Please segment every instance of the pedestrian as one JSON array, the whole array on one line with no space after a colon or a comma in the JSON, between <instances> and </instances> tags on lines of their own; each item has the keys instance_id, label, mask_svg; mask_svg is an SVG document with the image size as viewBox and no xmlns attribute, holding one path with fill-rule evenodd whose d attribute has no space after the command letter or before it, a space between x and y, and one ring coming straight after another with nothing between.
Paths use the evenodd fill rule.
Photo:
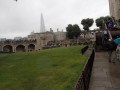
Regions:
<instances>
[{"instance_id":1,"label":"pedestrian","mask_svg":"<svg viewBox=\"0 0 120 90\"><path fill-rule=\"evenodd\" d=\"M107 43L108 48L108 52L109 58L108 57L109 62L111 62L115 63L116 48L117 46L115 42L111 39L109 39Z\"/></svg>"},{"instance_id":2,"label":"pedestrian","mask_svg":"<svg viewBox=\"0 0 120 90\"><path fill-rule=\"evenodd\" d=\"M106 30L103 31L104 35L103 37L105 42L109 41L108 40L108 34Z\"/></svg>"},{"instance_id":3,"label":"pedestrian","mask_svg":"<svg viewBox=\"0 0 120 90\"><path fill-rule=\"evenodd\" d=\"M117 47L116 52L116 56L117 60L119 60L120 62L120 44L118 44Z\"/></svg>"},{"instance_id":4,"label":"pedestrian","mask_svg":"<svg viewBox=\"0 0 120 90\"><path fill-rule=\"evenodd\" d=\"M109 18L108 23L108 29L112 30L113 28L113 22L111 18Z\"/></svg>"}]
</instances>

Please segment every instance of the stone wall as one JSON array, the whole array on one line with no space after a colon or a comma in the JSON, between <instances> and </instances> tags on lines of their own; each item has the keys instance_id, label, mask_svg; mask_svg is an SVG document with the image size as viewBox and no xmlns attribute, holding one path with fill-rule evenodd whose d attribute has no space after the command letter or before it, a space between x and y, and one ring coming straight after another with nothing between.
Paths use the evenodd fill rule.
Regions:
<instances>
[{"instance_id":1,"label":"stone wall","mask_svg":"<svg viewBox=\"0 0 120 90\"><path fill-rule=\"evenodd\" d=\"M111 16L115 17L117 20L120 19L120 0L109 0L109 3L110 15Z\"/></svg>"},{"instance_id":2,"label":"stone wall","mask_svg":"<svg viewBox=\"0 0 120 90\"><path fill-rule=\"evenodd\" d=\"M67 39L66 38L66 32L60 31L58 31L54 33L55 37L55 41L59 41Z\"/></svg>"},{"instance_id":3,"label":"stone wall","mask_svg":"<svg viewBox=\"0 0 120 90\"><path fill-rule=\"evenodd\" d=\"M8 40L4 41L0 41L0 52L13 52L26 51L32 51L37 49L36 44L36 40L21 40L17 41L13 40Z\"/></svg>"}]
</instances>

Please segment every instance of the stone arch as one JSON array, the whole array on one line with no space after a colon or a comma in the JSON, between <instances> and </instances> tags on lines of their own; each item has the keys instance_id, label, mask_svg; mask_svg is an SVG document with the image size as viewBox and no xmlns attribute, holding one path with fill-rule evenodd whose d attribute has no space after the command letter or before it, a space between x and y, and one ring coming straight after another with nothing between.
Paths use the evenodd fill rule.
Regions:
<instances>
[{"instance_id":1,"label":"stone arch","mask_svg":"<svg viewBox=\"0 0 120 90\"><path fill-rule=\"evenodd\" d=\"M13 52L13 47L10 45L5 45L3 48L3 52Z\"/></svg>"},{"instance_id":2,"label":"stone arch","mask_svg":"<svg viewBox=\"0 0 120 90\"><path fill-rule=\"evenodd\" d=\"M2 50L2 46L0 44L0 53Z\"/></svg>"},{"instance_id":3,"label":"stone arch","mask_svg":"<svg viewBox=\"0 0 120 90\"><path fill-rule=\"evenodd\" d=\"M25 52L25 46L23 45L18 45L16 48L16 52Z\"/></svg>"},{"instance_id":4,"label":"stone arch","mask_svg":"<svg viewBox=\"0 0 120 90\"><path fill-rule=\"evenodd\" d=\"M35 45L33 44L29 44L28 47L28 51L32 51L35 50Z\"/></svg>"}]
</instances>

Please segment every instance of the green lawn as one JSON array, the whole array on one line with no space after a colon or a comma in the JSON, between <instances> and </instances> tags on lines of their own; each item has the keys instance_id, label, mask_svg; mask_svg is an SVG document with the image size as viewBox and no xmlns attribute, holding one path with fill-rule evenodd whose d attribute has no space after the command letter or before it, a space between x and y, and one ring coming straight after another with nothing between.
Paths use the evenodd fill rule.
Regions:
<instances>
[{"instance_id":1,"label":"green lawn","mask_svg":"<svg viewBox=\"0 0 120 90\"><path fill-rule=\"evenodd\" d=\"M0 90L72 90L74 87L78 79L87 58L86 56L80 54L80 49L84 46L73 46L71 47L63 48L59 48L44 50L37 52L16 53L10 54L0 54Z\"/></svg>"}]
</instances>

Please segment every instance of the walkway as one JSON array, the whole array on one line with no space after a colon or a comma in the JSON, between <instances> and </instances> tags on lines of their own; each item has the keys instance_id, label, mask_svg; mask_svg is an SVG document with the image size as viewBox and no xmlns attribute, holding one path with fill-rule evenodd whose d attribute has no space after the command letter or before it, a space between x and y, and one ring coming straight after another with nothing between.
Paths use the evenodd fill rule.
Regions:
<instances>
[{"instance_id":1,"label":"walkway","mask_svg":"<svg viewBox=\"0 0 120 90\"><path fill-rule=\"evenodd\" d=\"M120 63L118 60L115 64L113 63L109 63L108 60L108 53L106 52L96 52L95 61L94 61L92 73L91 77L89 90L120 90Z\"/></svg>"}]
</instances>

